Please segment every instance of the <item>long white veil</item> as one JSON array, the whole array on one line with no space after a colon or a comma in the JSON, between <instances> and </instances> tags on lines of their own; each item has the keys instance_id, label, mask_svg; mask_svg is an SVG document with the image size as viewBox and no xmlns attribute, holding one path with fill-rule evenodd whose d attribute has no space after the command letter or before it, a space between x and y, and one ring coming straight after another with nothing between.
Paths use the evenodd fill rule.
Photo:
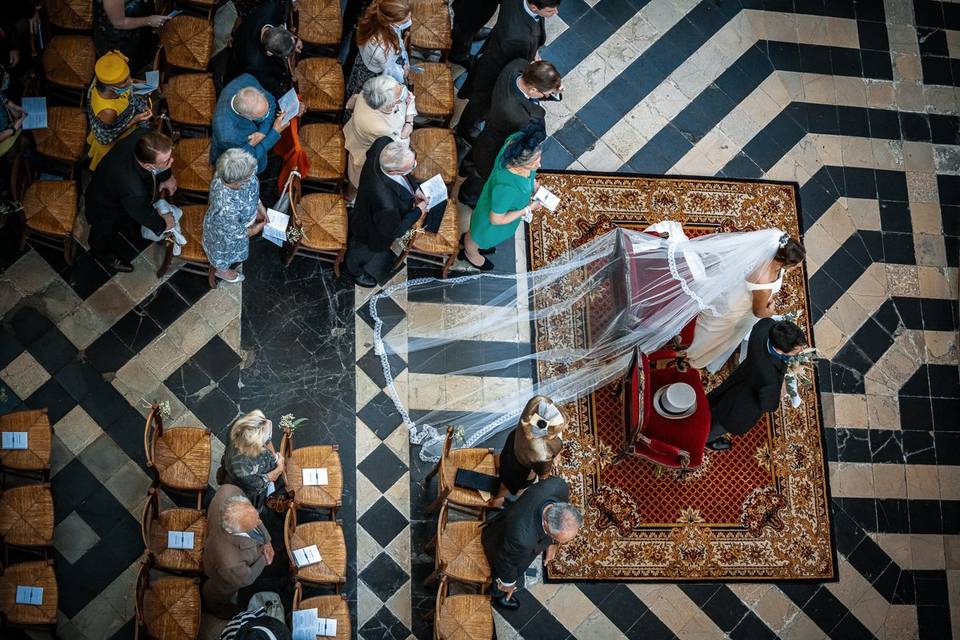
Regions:
<instances>
[{"instance_id":1,"label":"long white veil","mask_svg":"<svg viewBox=\"0 0 960 640\"><path fill-rule=\"evenodd\" d=\"M664 345L702 310L716 310L725 294L741 284L746 276L775 253L782 231L773 229L742 233L720 233L692 239L673 233L668 239L619 227L581 246L546 267L521 274L482 273L446 279L423 278L392 285L371 297L368 304L374 324L374 350L381 358L388 393L409 430L411 443L423 445L419 456L425 460L438 460L448 425L457 428L456 447L471 447L514 425L531 395L545 395L562 405L613 382L625 373L635 346L648 353ZM418 301L432 301L431 313L407 313L406 331L385 333L381 305L388 296L404 300L410 309ZM437 364L442 375L423 377L402 370L390 361L394 353L407 363L413 358ZM466 289L480 294L483 305L457 304ZM476 341L491 341L487 349Z\"/></svg>"}]
</instances>

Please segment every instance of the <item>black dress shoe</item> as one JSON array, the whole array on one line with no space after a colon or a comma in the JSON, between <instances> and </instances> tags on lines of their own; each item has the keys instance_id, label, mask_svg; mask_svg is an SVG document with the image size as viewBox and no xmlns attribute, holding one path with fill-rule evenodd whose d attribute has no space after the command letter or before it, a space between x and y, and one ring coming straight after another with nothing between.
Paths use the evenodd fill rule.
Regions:
<instances>
[{"instance_id":1,"label":"black dress shoe","mask_svg":"<svg viewBox=\"0 0 960 640\"><path fill-rule=\"evenodd\" d=\"M134 271L133 265L129 262L117 257L116 257L103 261L108 268L118 272L128 273Z\"/></svg>"},{"instance_id":2,"label":"black dress shoe","mask_svg":"<svg viewBox=\"0 0 960 640\"><path fill-rule=\"evenodd\" d=\"M732 447L732 443L728 439L724 438L719 438L719 439L705 443L709 449L716 451L723 451L728 450Z\"/></svg>"},{"instance_id":3,"label":"black dress shoe","mask_svg":"<svg viewBox=\"0 0 960 640\"><path fill-rule=\"evenodd\" d=\"M373 288L378 285L377 281L371 276L365 272L357 275L344 271L345 274L353 281L355 285L365 288Z\"/></svg>"},{"instance_id":4,"label":"black dress shoe","mask_svg":"<svg viewBox=\"0 0 960 640\"><path fill-rule=\"evenodd\" d=\"M485 256L494 254L496 251L496 247L492 247L487 249L478 249L479 254ZM461 235L459 243L460 242L460 246L464 245L465 239L465 233Z\"/></svg>"},{"instance_id":5,"label":"black dress shoe","mask_svg":"<svg viewBox=\"0 0 960 640\"><path fill-rule=\"evenodd\" d=\"M487 258L481 265L476 265L471 262L466 255L464 250L461 249L458 255L458 259L465 261L473 267L481 271L491 271L494 267L493 263Z\"/></svg>"},{"instance_id":6,"label":"black dress shoe","mask_svg":"<svg viewBox=\"0 0 960 640\"><path fill-rule=\"evenodd\" d=\"M510 610L515 610L519 608L520 604L517 599L512 597L509 600L505 595L497 598L493 599L493 604L499 607Z\"/></svg>"}]
</instances>

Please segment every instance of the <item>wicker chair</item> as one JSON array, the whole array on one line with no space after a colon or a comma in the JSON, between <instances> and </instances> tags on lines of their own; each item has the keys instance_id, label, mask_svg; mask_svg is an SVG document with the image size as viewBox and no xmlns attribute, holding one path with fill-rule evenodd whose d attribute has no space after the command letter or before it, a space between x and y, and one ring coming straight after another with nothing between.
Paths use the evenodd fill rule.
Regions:
<instances>
[{"instance_id":1,"label":"wicker chair","mask_svg":"<svg viewBox=\"0 0 960 640\"><path fill-rule=\"evenodd\" d=\"M188 243L181 248L181 253L177 258L183 262L181 269L186 272L206 276L211 289L217 288L216 270L210 263L202 244L203 230L203 220L208 205L195 204L183 206L180 222L181 231ZM164 258L157 272L157 277L162 278L168 271L174 257L173 252L174 245L173 240L168 238L164 242Z\"/></svg>"},{"instance_id":2,"label":"wicker chair","mask_svg":"<svg viewBox=\"0 0 960 640\"><path fill-rule=\"evenodd\" d=\"M413 6L412 24L409 43L412 47L430 52L437 51L441 62L445 62L452 44L451 18L446 0L419 0Z\"/></svg>"},{"instance_id":3,"label":"wicker chair","mask_svg":"<svg viewBox=\"0 0 960 640\"><path fill-rule=\"evenodd\" d=\"M162 87L169 118L174 123L195 127L199 127L209 130L216 105L216 95L212 74L181 74L169 77L167 81Z\"/></svg>"},{"instance_id":4,"label":"wicker chair","mask_svg":"<svg viewBox=\"0 0 960 640\"><path fill-rule=\"evenodd\" d=\"M73 265L74 249L73 230L78 210L78 189L75 180L34 180L37 174L36 168L29 165L25 157L21 156L15 159L17 180L14 189L15 196L23 204L20 243L20 250L23 251L29 238L33 238L37 242L62 250L65 262L69 265Z\"/></svg>"},{"instance_id":5,"label":"wicker chair","mask_svg":"<svg viewBox=\"0 0 960 640\"><path fill-rule=\"evenodd\" d=\"M209 63L213 47L213 28L208 20L189 15L181 14L169 20L160 31L161 48L159 53L162 57L163 64L158 64L158 68L173 67L195 71L205 71Z\"/></svg>"},{"instance_id":6,"label":"wicker chair","mask_svg":"<svg viewBox=\"0 0 960 640\"><path fill-rule=\"evenodd\" d=\"M79 97L81 103L87 88L93 80L96 55L93 39L84 35L59 35L52 38L42 53L42 65L49 92L62 88L64 94L72 98Z\"/></svg>"},{"instance_id":7,"label":"wicker chair","mask_svg":"<svg viewBox=\"0 0 960 640\"><path fill-rule=\"evenodd\" d=\"M173 173L176 177L178 186L178 192L187 192L205 200L209 189L209 185L213 177L213 166L209 163L211 140L208 136L197 138L182 138L175 143L173 151Z\"/></svg>"},{"instance_id":8,"label":"wicker chair","mask_svg":"<svg viewBox=\"0 0 960 640\"><path fill-rule=\"evenodd\" d=\"M398 257L394 267L400 266L406 258L415 259L441 267L441 278L447 278L450 269L456 260L460 247L459 212L456 202L448 199L440 227L436 233L432 233L419 229L415 234L402 253Z\"/></svg>"},{"instance_id":9,"label":"wicker chair","mask_svg":"<svg viewBox=\"0 0 960 640\"><path fill-rule=\"evenodd\" d=\"M345 203L340 194L315 193L302 196L300 179L295 174L291 187L291 206L292 224L301 231L299 239L285 247L285 264L289 265L295 256L302 255L332 262L335 275L339 276L347 245L347 211Z\"/></svg>"},{"instance_id":10,"label":"wicker chair","mask_svg":"<svg viewBox=\"0 0 960 640\"><path fill-rule=\"evenodd\" d=\"M422 182L431 178L439 173L449 190L457 180L457 149L454 133L449 129L427 127L415 129L410 136L410 145L417 155L417 166L414 170L413 174L416 179Z\"/></svg>"},{"instance_id":11,"label":"wicker chair","mask_svg":"<svg viewBox=\"0 0 960 640\"><path fill-rule=\"evenodd\" d=\"M438 590L434 615L434 640L491 640L494 636L494 627L493 610L489 596L468 594L449 596L447 580L442 577Z\"/></svg>"},{"instance_id":12,"label":"wicker chair","mask_svg":"<svg viewBox=\"0 0 960 640\"><path fill-rule=\"evenodd\" d=\"M477 516L482 519L488 505L488 499L477 490L464 488L455 486L454 481L457 469L463 468L490 475L498 475L497 459L492 449L468 448L452 450L453 427L449 427L440 460L435 467L426 477L424 482L429 483L433 476L438 474L438 496L428 508L429 512L436 511L446 502L452 509Z\"/></svg>"},{"instance_id":13,"label":"wicker chair","mask_svg":"<svg viewBox=\"0 0 960 640\"><path fill-rule=\"evenodd\" d=\"M44 549L53 545L54 514L53 499L49 483L23 485L0 491L0 537L5 545Z\"/></svg>"},{"instance_id":14,"label":"wicker chair","mask_svg":"<svg viewBox=\"0 0 960 640\"><path fill-rule=\"evenodd\" d=\"M301 100L306 106L308 112L312 113L321 112L328 113L338 121L343 110L345 98L345 85L342 67L335 58L314 57L299 60L294 70L293 78Z\"/></svg>"},{"instance_id":15,"label":"wicker chair","mask_svg":"<svg viewBox=\"0 0 960 640\"><path fill-rule=\"evenodd\" d=\"M285 547L288 551L292 576L298 581L319 585L333 585L338 594L346 581L347 559L347 551L342 527L340 521L317 521L298 525L295 505L291 504L286 516L284 526L284 537ZM312 545L317 545L321 559L318 563L302 567L297 566L292 552Z\"/></svg>"},{"instance_id":16,"label":"wicker chair","mask_svg":"<svg viewBox=\"0 0 960 640\"><path fill-rule=\"evenodd\" d=\"M448 522L448 506L444 505L440 510L436 535L430 545L435 551L435 570L425 579L424 584L431 584L439 577L446 577L456 581L477 587L482 592L491 584L491 570L481 540L484 522L472 520Z\"/></svg>"},{"instance_id":17,"label":"wicker chair","mask_svg":"<svg viewBox=\"0 0 960 640\"><path fill-rule=\"evenodd\" d=\"M48 18L50 25L62 30L91 32L93 24L92 0L46 0L45 4Z\"/></svg>"},{"instance_id":18,"label":"wicker chair","mask_svg":"<svg viewBox=\"0 0 960 640\"><path fill-rule=\"evenodd\" d=\"M144 435L144 445L148 470L154 475L155 483L167 489L190 493L196 493L197 509L201 507L203 494L207 486L211 464L211 433L204 427L180 427L164 429L159 406L153 405L147 417Z\"/></svg>"},{"instance_id":19,"label":"wicker chair","mask_svg":"<svg viewBox=\"0 0 960 640\"><path fill-rule=\"evenodd\" d=\"M285 460L284 478L286 487L293 492L296 505L301 508L330 510L331 519L335 519L337 510L342 505L343 475L338 445L316 445L293 449L293 436L291 430L285 430L280 443L280 452ZM302 470L308 468L326 468L328 484L322 485L303 485Z\"/></svg>"},{"instance_id":20,"label":"wicker chair","mask_svg":"<svg viewBox=\"0 0 960 640\"><path fill-rule=\"evenodd\" d=\"M28 448L23 450L12 450L0 449L0 473L11 473L17 475L38 475L45 481L49 480L52 434L52 429L46 409L20 411L0 416L0 432L28 432Z\"/></svg>"},{"instance_id":21,"label":"wicker chair","mask_svg":"<svg viewBox=\"0 0 960 640\"><path fill-rule=\"evenodd\" d=\"M315 181L330 184L334 191L339 191L344 183L346 174L346 154L344 137L341 125L320 123L302 126L299 131L303 150L306 152L311 168L303 176L305 180Z\"/></svg>"},{"instance_id":22,"label":"wicker chair","mask_svg":"<svg viewBox=\"0 0 960 640\"><path fill-rule=\"evenodd\" d=\"M305 610L317 608L318 617L334 619L337 621L337 633L333 640L349 640L352 636L349 607L347 603L346 595L326 595L302 599L302 586L299 582L295 584L292 611Z\"/></svg>"},{"instance_id":23,"label":"wicker chair","mask_svg":"<svg viewBox=\"0 0 960 640\"><path fill-rule=\"evenodd\" d=\"M41 129L34 129L32 133L37 153L49 158L66 163L72 166L80 162L85 158L86 140L88 133L88 121L82 109L74 107L48 106L48 127Z\"/></svg>"},{"instance_id":24,"label":"wicker chair","mask_svg":"<svg viewBox=\"0 0 960 640\"><path fill-rule=\"evenodd\" d=\"M141 520L141 531L145 548L159 569L181 573L198 573L202 570L201 557L207 529L206 515L201 510L185 508L176 508L160 511L159 507L158 490L154 487L150 487ZM185 531L194 533L194 549L171 549L167 547L169 531Z\"/></svg>"},{"instance_id":25,"label":"wicker chair","mask_svg":"<svg viewBox=\"0 0 960 640\"><path fill-rule=\"evenodd\" d=\"M419 116L439 121L442 128L447 128L453 115L454 107L454 90L453 80L450 68L447 64L424 62L417 65L423 68L423 73L411 73L409 77L412 91L416 97L416 104Z\"/></svg>"},{"instance_id":26,"label":"wicker chair","mask_svg":"<svg viewBox=\"0 0 960 640\"><path fill-rule=\"evenodd\" d=\"M13 564L4 568L0 567L0 616L5 626L24 627L45 627L55 635L56 629L58 598L58 588L52 560L42 560ZM42 605L32 605L16 604L16 591L18 586L31 586L43 588Z\"/></svg>"},{"instance_id":27,"label":"wicker chair","mask_svg":"<svg viewBox=\"0 0 960 640\"><path fill-rule=\"evenodd\" d=\"M151 640L192 640L198 637L201 617L201 601L198 578L168 576L151 579L150 575L151 563L148 557L141 565L136 584L135 601L136 631L135 638L145 637Z\"/></svg>"},{"instance_id":28,"label":"wicker chair","mask_svg":"<svg viewBox=\"0 0 960 640\"><path fill-rule=\"evenodd\" d=\"M342 20L340 0L300 0L297 4L297 10L293 12L293 19L291 23L297 36L301 38L305 44L327 48L339 47L342 35Z\"/></svg>"}]
</instances>

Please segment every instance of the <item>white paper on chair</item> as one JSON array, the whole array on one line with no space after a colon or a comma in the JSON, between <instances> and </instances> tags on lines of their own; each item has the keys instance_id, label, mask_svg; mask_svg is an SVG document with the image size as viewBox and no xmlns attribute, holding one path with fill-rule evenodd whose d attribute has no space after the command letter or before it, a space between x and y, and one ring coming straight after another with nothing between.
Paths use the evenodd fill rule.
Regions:
<instances>
[{"instance_id":1,"label":"white paper on chair","mask_svg":"<svg viewBox=\"0 0 960 640\"><path fill-rule=\"evenodd\" d=\"M328 475L327 468L305 468L302 470L303 478L303 485L310 486L324 486L328 484Z\"/></svg>"},{"instance_id":2,"label":"white paper on chair","mask_svg":"<svg viewBox=\"0 0 960 640\"><path fill-rule=\"evenodd\" d=\"M328 618L320 618L318 621L317 635L323 637L336 637L337 633L337 623L336 619Z\"/></svg>"},{"instance_id":3,"label":"white paper on chair","mask_svg":"<svg viewBox=\"0 0 960 640\"><path fill-rule=\"evenodd\" d=\"M289 216L273 209L267 208L267 222L263 229L263 237L278 246L282 246L286 240L286 233L289 222Z\"/></svg>"},{"instance_id":4,"label":"white paper on chair","mask_svg":"<svg viewBox=\"0 0 960 640\"><path fill-rule=\"evenodd\" d=\"M21 100L21 107L27 114L22 123L22 130L28 130L47 128L47 105L45 97L23 97Z\"/></svg>"},{"instance_id":5,"label":"white paper on chair","mask_svg":"<svg viewBox=\"0 0 960 640\"><path fill-rule=\"evenodd\" d=\"M278 109L285 114L282 123L283 126L288 123L299 114L300 102L295 88L291 88L288 92L283 95L278 101Z\"/></svg>"},{"instance_id":6,"label":"white paper on chair","mask_svg":"<svg viewBox=\"0 0 960 640\"><path fill-rule=\"evenodd\" d=\"M303 567L318 563L322 560L316 545L311 545L300 549L293 550L295 560L298 567Z\"/></svg>"},{"instance_id":7,"label":"white paper on chair","mask_svg":"<svg viewBox=\"0 0 960 640\"><path fill-rule=\"evenodd\" d=\"M555 211L559 204L560 198L541 185L534 196L534 199L542 203L544 207L552 212Z\"/></svg>"},{"instance_id":8,"label":"white paper on chair","mask_svg":"<svg viewBox=\"0 0 960 640\"><path fill-rule=\"evenodd\" d=\"M143 83L137 83L133 85L133 92L136 94L145 94L150 93L159 88L159 70L148 70L145 75L145 79Z\"/></svg>"},{"instance_id":9,"label":"white paper on chair","mask_svg":"<svg viewBox=\"0 0 960 640\"><path fill-rule=\"evenodd\" d=\"M426 181L420 184L420 188L427 201L427 206L429 210L448 199L448 192L441 175L437 174Z\"/></svg>"},{"instance_id":10,"label":"white paper on chair","mask_svg":"<svg viewBox=\"0 0 960 640\"><path fill-rule=\"evenodd\" d=\"M2 432L2 449L28 449L28 432Z\"/></svg>"},{"instance_id":11,"label":"white paper on chair","mask_svg":"<svg viewBox=\"0 0 960 640\"><path fill-rule=\"evenodd\" d=\"M17 604L35 605L38 606L43 604L43 587L25 586L19 585L16 587L15 602Z\"/></svg>"},{"instance_id":12,"label":"white paper on chair","mask_svg":"<svg viewBox=\"0 0 960 640\"><path fill-rule=\"evenodd\" d=\"M293 640L314 640L319 632L319 625L320 621L317 607L310 609L298 610L292 612L292 632Z\"/></svg>"},{"instance_id":13,"label":"white paper on chair","mask_svg":"<svg viewBox=\"0 0 960 640\"><path fill-rule=\"evenodd\" d=\"M194 532L176 531L168 531L168 540L167 547L170 549L186 549L190 550L194 549Z\"/></svg>"}]
</instances>

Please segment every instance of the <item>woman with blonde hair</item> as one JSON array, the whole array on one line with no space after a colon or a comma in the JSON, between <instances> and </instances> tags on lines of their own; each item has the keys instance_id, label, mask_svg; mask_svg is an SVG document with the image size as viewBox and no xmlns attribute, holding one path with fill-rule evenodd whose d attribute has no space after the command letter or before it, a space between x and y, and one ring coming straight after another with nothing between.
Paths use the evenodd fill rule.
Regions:
<instances>
[{"instance_id":1,"label":"woman with blonde hair","mask_svg":"<svg viewBox=\"0 0 960 640\"><path fill-rule=\"evenodd\" d=\"M409 68L409 58L402 35L403 31L412 25L410 0L376 0L366 10L358 23L356 34L356 41L358 52L346 86L346 95L351 96L359 92L367 80L374 76L384 74L390 76L400 83L405 82Z\"/></svg>"},{"instance_id":2,"label":"woman with blonde hair","mask_svg":"<svg viewBox=\"0 0 960 640\"><path fill-rule=\"evenodd\" d=\"M270 485L278 480L284 469L284 459L275 449L272 442L273 424L260 410L255 410L236 419L230 429L229 440L221 462L221 467L217 479L220 484L232 484L242 489L249 500L260 511L264 505Z\"/></svg>"}]
</instances>

